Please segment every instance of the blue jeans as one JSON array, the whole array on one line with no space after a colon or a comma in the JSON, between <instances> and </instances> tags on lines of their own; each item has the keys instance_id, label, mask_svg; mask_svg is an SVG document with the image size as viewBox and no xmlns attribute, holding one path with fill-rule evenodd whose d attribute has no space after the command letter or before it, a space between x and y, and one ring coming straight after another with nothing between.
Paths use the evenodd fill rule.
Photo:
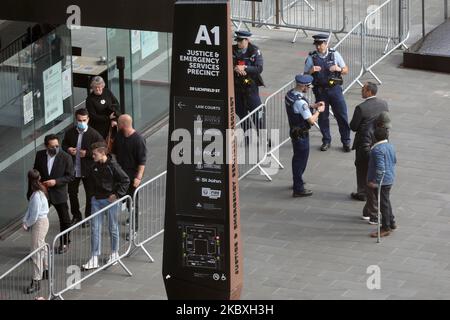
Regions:
<instances>
[{"instance_id":1,"label":"blue jeans","mask_svg":"<svg viewBox=\"0 0 450 320\"><path fill-rule=\"evenodd\" d=\"M306 168L309 156L309 148L310 150L309 141L309 135L304 138L300 138L296 140L292 140L294 154L292 160L293 182L293 189L295 193L299 193L304 191L304 182L302 176Z\"/></svg>"},{"instance_id":2,"label":"blue jeans","mask_svg":"<svg viewBox=\"0 0 450 320\"><path fill-rule=\"evenodd\" d=\"M117 252L119 247L119 240L118 209L118 205L116 205L107 210L109 229L110 238L111 242L111 252ZM98 215L91 220L91 244L92 256L99 256L101 253L101 238L102 231L103 217L105 213L101 213L103 214ZM92 215L102 209L111 204L108 199L97 199L93 196L91 199L91 213Z\"/></svg>"},{"instance_id":3,"label":"blue jeans","mask_svg":"<svg viewBox=\"0 0 450 320\"><path fill-rule=\"evenodd\" d=\"M329 110L330 104L338 124L342 145L350 145L351 141L350 134L350 129L348 121L348 112L347 107L341 86L337 86L325 89L317 87L314 90L316 101L324 101L326 106L325 111L320 113L318 121L323 138L321 142L329 144L331 143L331 138L329 118Z\"/></svg>"}]
</instances>

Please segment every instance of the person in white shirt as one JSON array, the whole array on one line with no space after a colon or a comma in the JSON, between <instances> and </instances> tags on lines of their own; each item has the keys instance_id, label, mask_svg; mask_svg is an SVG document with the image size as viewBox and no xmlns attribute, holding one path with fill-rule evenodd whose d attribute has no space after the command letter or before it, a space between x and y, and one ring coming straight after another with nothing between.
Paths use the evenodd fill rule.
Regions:
<instances>
[{"instance_id":1,"label":"person in white shirt","mask_svg":"<svg viewBox=\"0 0 450 320\"><path fill-rule=\"evenodd\" d=\"M35 169L31 169L28 173L29 184L32 192L27 210L23 219L23 229L27 231L31 229L31 253L45 245L45 240L49 227L49 222L47 217L49 209L46 187L40 182L41 177L39 171ZM48 280L48 251L45 246L44 249L35 253L32 257L34 268L34 272L31 284L26 288L25 293L30 294L40 290L40 282L43 278Z\"/></svg>"}]
</instances>

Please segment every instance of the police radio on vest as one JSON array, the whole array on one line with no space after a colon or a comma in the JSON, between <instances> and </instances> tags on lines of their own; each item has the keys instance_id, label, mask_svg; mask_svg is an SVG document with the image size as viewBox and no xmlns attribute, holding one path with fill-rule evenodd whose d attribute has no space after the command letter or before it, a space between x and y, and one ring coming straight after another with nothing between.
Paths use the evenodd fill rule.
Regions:
<instances>
[{"instance_id":1,"label":"police radio on vest","mask_svg":"<svg viewBox=\"0 0 450 320\"><path fill-rule=\"evenodd\" d=\"M220 44L220 30L219 26L217 26L213 27L208 33L208 29L206 25L200 25L195 42L195 44L199 44L203 41L205 41L207 45L212 45L211 38L209 32L214 36L214 45L219 46Z\"/></svg>"}]
</instances>

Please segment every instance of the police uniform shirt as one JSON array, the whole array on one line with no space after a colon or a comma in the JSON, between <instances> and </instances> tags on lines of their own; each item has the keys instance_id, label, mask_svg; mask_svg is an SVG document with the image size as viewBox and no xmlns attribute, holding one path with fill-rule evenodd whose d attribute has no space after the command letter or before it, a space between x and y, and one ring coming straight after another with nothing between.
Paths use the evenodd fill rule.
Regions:
<instances>
[{"instance_id":1,"label":"police uniform shirt","mask_svg":"<svg viewBox=\"0 0 450 320\"><path fill-rule=\"evenodd\" d=\"M344 60L339 52L335 51L334 52L334 56L336 64L341 68L344 68L346 65ZM309 74L310 70L312 69L314 65L313 60L311 55L309 55L306 60L305 64L304 73ZM324 59L325 59L330 52L327 49L327 52L323 55L319 53L318 54L319 58Z\"/></svg>"},{"instance_id":2,"label":"police uniform shirt","mask_svg":"<svg viewBox=\"0 0 450 320\"><path fill-rule=\"evenodd\" d=\"M305 119L306 120L312 117L312 114L309 107L308 103L302 99L297 99L299 100L296 100L293 106L293 112L296 114L301 114L304 120ZM302 96L303 98L303 94L301 92L294 90L293 93L297 95L298 94Z\"/></svg>"}]
</instances>

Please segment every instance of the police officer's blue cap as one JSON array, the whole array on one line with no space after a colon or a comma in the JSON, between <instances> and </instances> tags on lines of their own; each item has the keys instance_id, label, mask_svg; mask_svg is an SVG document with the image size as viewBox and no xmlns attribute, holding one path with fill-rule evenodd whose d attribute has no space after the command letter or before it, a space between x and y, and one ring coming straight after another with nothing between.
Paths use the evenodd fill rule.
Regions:
<instances>
[{"instance_id":1,"label":"police officer's blue cap","mask_svg":"<svg viewBox=\"0 0 450 320\"><path fill-rule=\"evenodd\" d=\"M329 35L327 34L317 34L313 36L314 42L314 43L327 42L329 37Z\"/></svg>"},{"instance_id":2,"label":"police officer's blue cap","mask_svg":"<svg viewBox=\"0 0 450 320\"><path fill-rule=\"evenodd\" d=\"M297 84L306 85L311 85L313 81L314 78L310 75L304 74L300 74L296 76L295 75L295 80Z\"/></svg>"},{"instance_id":3,"label":"police officer's blue cap","mask_svg":"<svg viewBox=\"0 0 450 320\"><path fill-rule=\"evenodd\" d=\"M252 35L252 33L247 31L235 31L235 40L240 39L247 39L251 37Z\"/></svg>"}]
</instances>

